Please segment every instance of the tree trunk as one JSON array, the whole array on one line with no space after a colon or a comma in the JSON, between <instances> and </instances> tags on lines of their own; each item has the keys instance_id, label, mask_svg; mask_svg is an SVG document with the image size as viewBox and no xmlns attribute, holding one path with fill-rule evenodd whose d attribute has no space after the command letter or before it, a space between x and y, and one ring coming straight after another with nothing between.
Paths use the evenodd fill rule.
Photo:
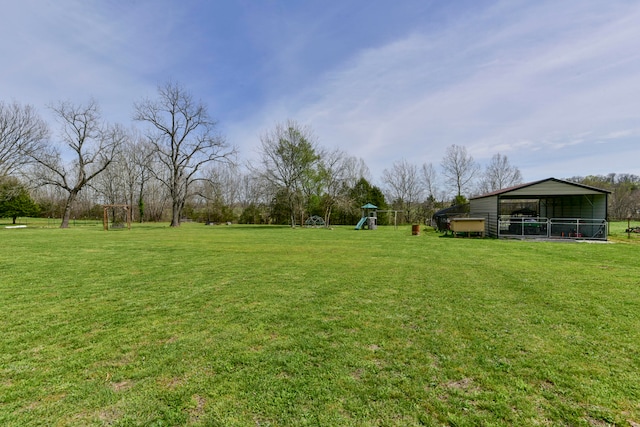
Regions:
<instances>
[{"instance_id":1,"label":"tree trunk","mask_svg":"<svg viewBox=\"0 0 640 427\"><path fill-rule=\"evenodd\" d=\"M140 182L140 187L138 195L138 206L139 222L143 224L144 216L144 198L143 200L144 192L144 179Z\"/></svg>"},{"instance_id":2,"label":"tree trunk","mask_svg":"<svg viewBox=\"0 0 640 427\"><path fill-rule=\"evenodd\" d=\"M330 218L332 210L331 206L330 208L329 206L325 211L325 217L324 219L325 223L325 227L328 228L330 227Z\"/></svg>"},{"instance_id":3,"label":"tree trunk","mask_svg":"<svg viewBox=\"0 0 640 427\"><path fill-rule=\"evenodd\" d=\"M144 202L142 196L140 196L138 200L138 207L139 223L143 224L144 210Z\"/></svg>"},{"instance_id":4,"label":"tree trunk","mask_svg":"<svg viewBox=\"0 0 640 427\"><path fill-rule=\"evenodd\" d=\"M291 228L295 228L295 223L296 209L293 197L290 193L288 196L288 207L290 212Z\"/></svg>"},{"instance_id":5,"label":"tree trunk","mask_svg":"<svg viewBox=\"0 0 640 427\"><path fill-rule=\"evenodd\" d=\"M179 227L180 225L180 217L182 212L181 205L178 201L174 200L172 204L172 218L170 226L173 227Z\"/></svg>"},{"instance_id":6,"label":"tree trunk","mask_svg":"<svg viewBox=\"0 0 640 427\"><path fill-rule=\"evenodd\" d=\"M73 202L74 202L77 195L77 191L74 191L70 192L65 204L62 221L60 228L68 228L69 226L70 215Z\"/></svg>"}]
</instances>

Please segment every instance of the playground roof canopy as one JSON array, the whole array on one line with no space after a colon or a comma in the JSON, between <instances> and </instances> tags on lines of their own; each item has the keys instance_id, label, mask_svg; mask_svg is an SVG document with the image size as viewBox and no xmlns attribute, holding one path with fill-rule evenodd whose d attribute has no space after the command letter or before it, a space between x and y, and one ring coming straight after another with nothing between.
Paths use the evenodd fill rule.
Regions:
<instances>
[{"instance_id":1,"label":"playground roof canopy","mask_svg":"<svg viewBox=\"0 0 640 427\"><path fill-rule=\"evenodd\" d=\"M360 208L365 209L377 209L378 207L370 203L368 203L364 205Z\"/></svg>"}]
</instances>

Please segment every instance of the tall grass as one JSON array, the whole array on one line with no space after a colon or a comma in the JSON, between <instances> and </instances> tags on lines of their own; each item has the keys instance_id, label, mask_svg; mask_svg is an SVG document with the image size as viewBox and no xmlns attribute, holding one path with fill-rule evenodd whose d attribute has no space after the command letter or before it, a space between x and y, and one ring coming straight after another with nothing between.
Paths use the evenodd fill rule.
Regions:
<instances>
[{"instance_id":1,"label":"tall grass","mask_svg":"<svg viewBox=\"0 0 640 427\"><path fill-rule=\"evenodd\" d=\"M444 238L431 231L412 237L410 227L355 231L350 227L319 229L185 224L177 230L163 225L136 225L130 230L102 231L101 225L68 229L0 229L0 279L0 425L288 425L638 425L640 421L640 270L638 241L612 227L613 244L566 243Z\"/></svg>"}]
</instances>

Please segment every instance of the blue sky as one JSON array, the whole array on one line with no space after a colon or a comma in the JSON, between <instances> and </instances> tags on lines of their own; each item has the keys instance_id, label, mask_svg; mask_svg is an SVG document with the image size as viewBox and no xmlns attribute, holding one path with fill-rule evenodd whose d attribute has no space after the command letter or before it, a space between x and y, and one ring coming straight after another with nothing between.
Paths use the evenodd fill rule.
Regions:
<instances>
[{"instance_id":1,"label":"blue sky","mask_svg":"<svg viewBox=\"0 0 640 427\"><path fill-rule=\"evenodd\" d=\"M173 78L206 103L230 144L237 146L243 159L256 159L260 133L291 118L312 127L320 144L365 159L377 184L383 170L402 158L417 165L432 163L438 167L448 145L462 145L483 166L498 151L522 170L525 181L614 172L640 174L640 2L609 0L407 1L352 0L330 1L164 0L23 0L4 4L0 19L0 100L32 104L49 119L46 105L60 100L86 102L91 96L100 103L105 119L131 126L132 104L144 97L154 97L157 85Z\"/></svg>"}]
</instances>

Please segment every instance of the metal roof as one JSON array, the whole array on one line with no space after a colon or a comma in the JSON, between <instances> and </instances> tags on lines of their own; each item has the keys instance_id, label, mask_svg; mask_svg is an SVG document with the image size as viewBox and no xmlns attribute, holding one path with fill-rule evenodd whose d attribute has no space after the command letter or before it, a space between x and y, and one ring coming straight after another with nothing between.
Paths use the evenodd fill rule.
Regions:
<instances>
[{"instance_id":1,"label":"metal roof","mask_svg":"<svg viewBox=\"0 0 640 427\"><path fill-rule=\"evenodd\" d=\"M536 185L549 181L553 181L564 184L582 188L603 193L611 193L610 191L577 183L569 181L558 179L553 177L545 179L528 183L518 185L511 187L498 190L488 193L470 198L471 200L476 199L484 198L493 196L500 195L524 188Z\"/></svg>"}]
</instances>

